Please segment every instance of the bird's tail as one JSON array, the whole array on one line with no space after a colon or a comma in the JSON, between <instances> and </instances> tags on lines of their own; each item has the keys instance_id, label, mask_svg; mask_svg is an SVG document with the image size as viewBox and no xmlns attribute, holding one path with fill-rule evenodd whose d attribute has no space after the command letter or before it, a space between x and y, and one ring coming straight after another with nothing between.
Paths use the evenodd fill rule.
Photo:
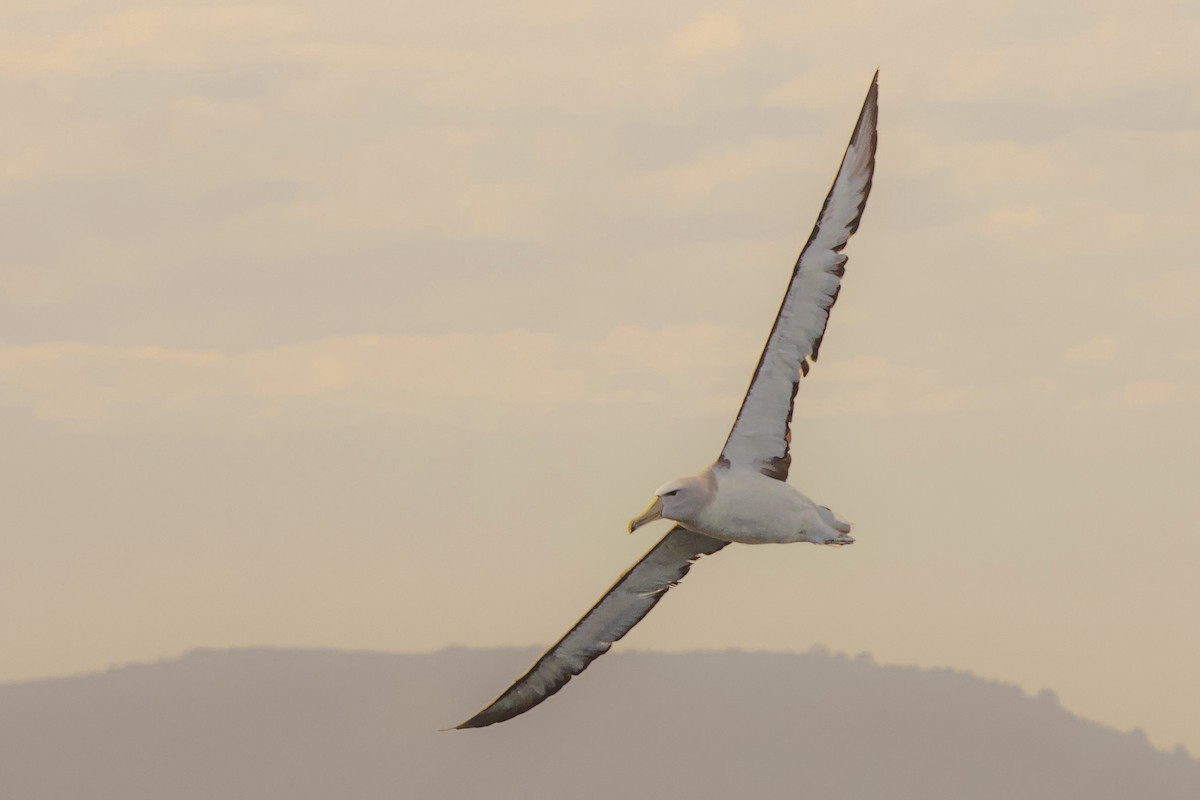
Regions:
<instances>
[{"instance_id":1,"label":"bird's tail","mask_svg":"<svg viewBox=\"0 0 1200 800\"><path fill-rule=\"evenodd\" d=\"M850 532L852 528L851 524L839 519L828 507L820 506L818 510L821 518L824 522L842 534L846 534Z\"/></svg>"}]
</instances>

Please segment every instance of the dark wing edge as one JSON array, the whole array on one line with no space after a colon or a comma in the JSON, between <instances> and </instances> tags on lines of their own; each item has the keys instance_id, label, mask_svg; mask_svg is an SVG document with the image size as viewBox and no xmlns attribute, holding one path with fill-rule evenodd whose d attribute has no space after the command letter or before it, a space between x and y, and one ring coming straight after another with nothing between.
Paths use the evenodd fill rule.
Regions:
<instances>
[{"instance_id":1,"label":"dark wing edge","mask_svg":"<svg viewBox=\"0 0 1200 800\"><path fill-rule=\"evenodd\" d=\"M623 574L589 611L519 679L494 701L476 715L455 727L459 729L483 727L507 720L526 712L557 692L643 619L662 597L688 573L692 565L700 556L715 553L729 543L676 526L661 539L645 556Z\"/></svg>"},{"instance_id":2,"label":"dark wing edge","mask_svg":"<svg viewBox=\"0 0 1200 800\"><path fill-rule=\"evenodd\" d=\"M766 476L786 481L790 463L790 426L800 379L808 374L811 360L816 362L830 313L837 300L847 258L842 252L852 234L858 229L872 185L878 136L878 71L876 71L834 180L813 229L798 258L781 305L718 463L752 463Z\"/></svg>"}]
</instances>

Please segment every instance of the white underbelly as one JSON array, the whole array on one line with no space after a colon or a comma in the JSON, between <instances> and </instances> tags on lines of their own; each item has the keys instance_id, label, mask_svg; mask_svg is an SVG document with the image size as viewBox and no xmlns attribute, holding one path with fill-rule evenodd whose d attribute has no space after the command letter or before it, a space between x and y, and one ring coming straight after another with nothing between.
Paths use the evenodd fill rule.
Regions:
<instances>
[{"instance_id":1,"label":"white underbelly","mask_svg":"<svg viewBox=\"0 0 1200 800\"><path fill-rule=\"evenodd\" d=\"M722 540L749 544L780 543L821 540L824 525L814 503L788 484L755 473L747 476L722 476L715 499L696 522L696 529L705 534Z\"/></svg>"}]
</instances>

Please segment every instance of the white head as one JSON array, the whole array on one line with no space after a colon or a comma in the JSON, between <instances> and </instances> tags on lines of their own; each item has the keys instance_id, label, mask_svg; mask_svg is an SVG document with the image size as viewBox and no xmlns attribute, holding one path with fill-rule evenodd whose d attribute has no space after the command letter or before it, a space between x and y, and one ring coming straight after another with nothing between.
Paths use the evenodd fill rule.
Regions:
<instances>
[{"instance_id":1,"label":"white head","mask_svg":"<svg viewBox=\"0 0 1200 800\"><path fill-rule=\"evenodd\" d=\"M631 534L638 528L647 523L659 519L666 519L684 523L694 521L709 502L715 491L715 481L711 479L711 472L700 475L684 477L663 485L655 493L655 499L645 511L629 523L628 529Z\"/></svg>"}]
</instances>

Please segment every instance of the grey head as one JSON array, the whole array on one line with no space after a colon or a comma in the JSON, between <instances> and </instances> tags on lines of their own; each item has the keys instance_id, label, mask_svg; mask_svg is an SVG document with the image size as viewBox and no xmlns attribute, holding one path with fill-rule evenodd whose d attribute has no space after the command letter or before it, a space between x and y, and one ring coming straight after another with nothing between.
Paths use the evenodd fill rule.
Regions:
<instances>
[{"instance_id":1,"label":"grey head","mask_svg":"<svg viewBox=\"0 0 1200 800\"><path fill-rule=\"evenodd\" d=\"M655 493L655 498L644 512L629 522L628 529L630 534L647 523L659 519L665 519L678 522L688 527L688 523L695 521L703 510L711 501L716 492L716 479L710 469L701 474L683 477L663 485Z\"/></svg>"}]
</instances>

